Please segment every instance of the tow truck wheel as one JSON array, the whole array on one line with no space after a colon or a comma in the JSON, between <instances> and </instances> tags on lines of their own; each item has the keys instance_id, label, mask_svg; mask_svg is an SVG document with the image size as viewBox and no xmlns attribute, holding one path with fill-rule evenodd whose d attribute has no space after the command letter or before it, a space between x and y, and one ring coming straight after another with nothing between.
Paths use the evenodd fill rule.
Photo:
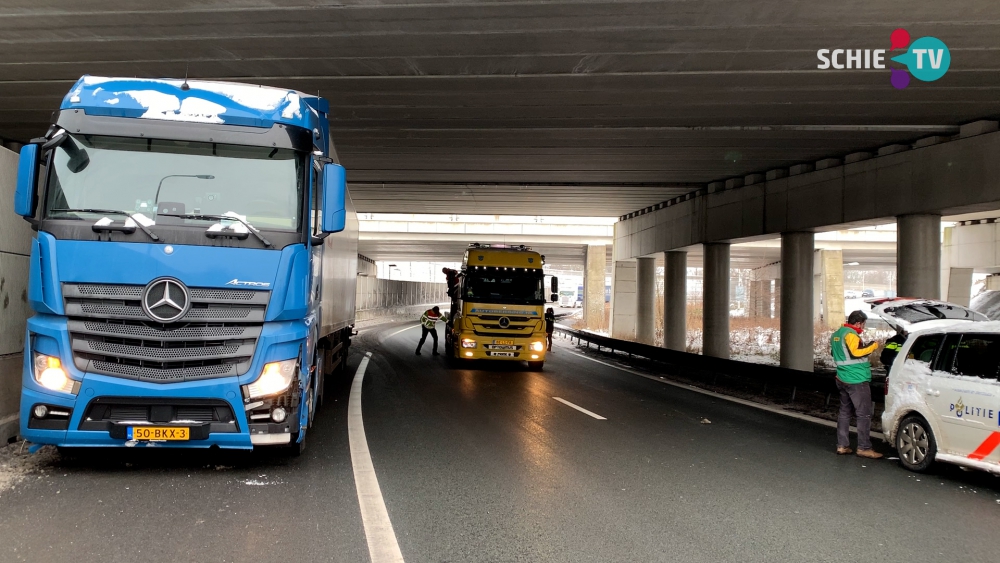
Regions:
<instances>
[{"instance_id":1,"label":"tow truck wheel","mask_svg":"<svg viewBox=\"0 0 1000 563\"><path fill-rule=\"evenodd\" d=\"M933 462L936 455L936 441L928 423L921 417L917 415L912 415L905 418L901 423L896 436L896 445L900 463L904 468L916 472L925 472Z\"/></svg>"},{"instance_id":2,"label":"tow truck wheel","mask_svg":"<svg viewBox=\"0 0 1000 563\"><path fill-rule=\"evenodd\" d=\"M543 370L544 361L539 361L533 362L529 361L528 364L529 370L539 372Z\"/></svg>"}]
</instances>

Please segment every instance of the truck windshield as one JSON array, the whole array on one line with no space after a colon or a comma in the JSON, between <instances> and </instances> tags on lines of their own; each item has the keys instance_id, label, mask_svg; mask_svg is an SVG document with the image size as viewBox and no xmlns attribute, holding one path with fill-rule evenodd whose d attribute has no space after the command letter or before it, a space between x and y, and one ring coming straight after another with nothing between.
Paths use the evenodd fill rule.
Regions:
<instances>
[{"instance_id":1,"label":"truck windshield","mask_svg":"<svg viewBox=\"0 0 1000 563\"><path fill-rule=\"evenodd\" d=\"M304 154L288 149L167 140L85 135L71 135L55 150L46 198L46 217L56 219L99 219L102 214L87 210L111 209L141 214L156 222L156 212L178 215L213 215L238 214L259 229L294 231L300 228L305 158ZM197 220L206 225L214 221L206 218ZM188 221L174 218L173 223ZM161 222L171 221L164 216Z\"/></svg>"},{"instance_id":2,"label":"truck windshield","mask_svg":"<svg viewBox=\"0 0 1000 563\"><path fill-rule=\"evenodd\" d=\"M470 301L501 303L534 304L545 304L545 296L542 270L536 269L525 269L494 267L485 267L468 271L465 277L464 298Z\"/></svg>"}]
</instances>

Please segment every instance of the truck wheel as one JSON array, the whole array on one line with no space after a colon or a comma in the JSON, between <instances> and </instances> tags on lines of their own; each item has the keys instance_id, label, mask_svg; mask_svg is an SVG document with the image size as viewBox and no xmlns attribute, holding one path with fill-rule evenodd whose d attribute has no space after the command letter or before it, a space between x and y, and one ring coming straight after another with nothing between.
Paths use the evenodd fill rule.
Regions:
<instances>
[{"instance_id":1,"label":"truck wheel","mask_svg":"<svg viewBox=\"0 0 1000 563\"><path fill-rule=\"evenodd\" d=\"M925 472L933 462L936 455L936 441L928 423L921 417L916 415L907 416L901 423L896 438L896 445L900 463L904 468L916 472Z\"/></svg>"},{"instance_id":2,"label":"truck wheel","mask_svg":"<svg viewBox=\"0 0 1000 563\"><path fill-rule=\"evenodd\" d=\"M528 364L529 370L539 372L543 371L544 361L539 361L533 362L529 361Z\"/></svg>"}]
</instances>

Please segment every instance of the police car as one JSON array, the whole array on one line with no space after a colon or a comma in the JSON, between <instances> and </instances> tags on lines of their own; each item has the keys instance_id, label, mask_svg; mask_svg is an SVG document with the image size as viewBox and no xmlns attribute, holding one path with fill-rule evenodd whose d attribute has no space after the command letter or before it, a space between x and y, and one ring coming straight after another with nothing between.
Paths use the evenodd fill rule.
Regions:
<instances>
[{"instance_id":1,"label":"police car","mask_svg":"<svg viewBox=\"0 0 1000 563\"><path fill-rule=\"evenodd\" d=\"M935 460L1000 473L1000 322L989 322L985 316L962 306L935 300L893 298L872 300L872 312L906 336L888 372L882 427L886 437L897 449L901 465L910 470L924 472Z\"/></svg>"}]
</instances>

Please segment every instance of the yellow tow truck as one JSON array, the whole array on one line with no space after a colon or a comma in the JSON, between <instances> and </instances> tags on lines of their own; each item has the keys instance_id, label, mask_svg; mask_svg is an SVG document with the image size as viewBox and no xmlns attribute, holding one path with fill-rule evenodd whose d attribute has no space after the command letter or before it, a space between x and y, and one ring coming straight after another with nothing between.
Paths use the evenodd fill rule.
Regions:
<instances>
[{"instance_id":1,"label":"yellow tow truck","mask_svg":"<svg viewBox=\"0 0 1000 563\"><path fill-rule=\"evenodd\" d=\"M515 246L480 244L474 243L466 250L461 271L445 269L451 300L451 311L445 336L445 349L448 356L456 361L478 359L526 361L532 370L541 370L545 360L546 338L544 313L547 301L558 301L558 278L551 277L550 297L546 299L545 277L543 272L544 256L523 245Z\"/></svg>"}]
</instances>

